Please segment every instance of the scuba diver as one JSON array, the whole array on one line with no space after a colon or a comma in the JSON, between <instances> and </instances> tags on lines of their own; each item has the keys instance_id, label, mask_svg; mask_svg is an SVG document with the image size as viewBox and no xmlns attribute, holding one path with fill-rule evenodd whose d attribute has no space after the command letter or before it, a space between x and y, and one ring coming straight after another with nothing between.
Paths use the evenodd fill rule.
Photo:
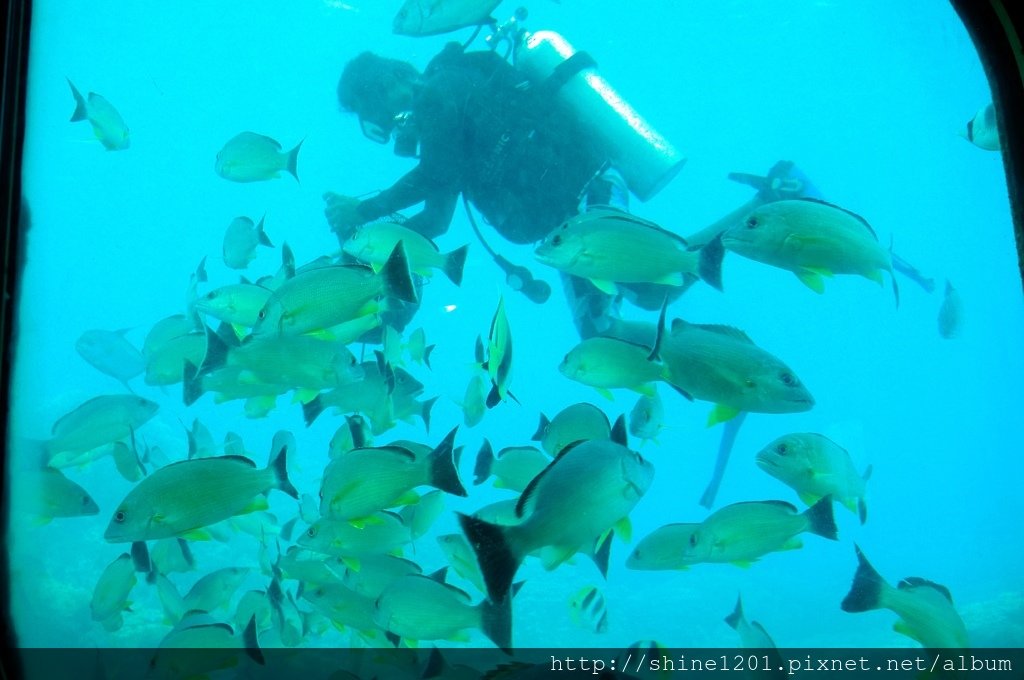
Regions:
<instances>
[{"instance_id":1,"label":"scuba diver","mask_svg":"<svg viewBox=\"0 0 1024 680\"><path fill-rule=\"evenodd\" d=\"M363 135L382 145L394 139L394 151L399 156L418 157L418 165L381 193L364 200L329 192L324 195L326 219L342 243L358 227L422 202L422 210L402 223L430 239L447 232L461 195L507 240L521 245L537 242L568 219L595 206L627 210L630 191L646 200L673 177L684 161L671 146L648 127L639 136L634 129L611 133L634 147L628 151L632 162L617 162L607 140L580 123L580 112L559 91L568 79L594 64L581 51L540 77L531 78L519 64L514 66L493 51L467 51L459 43L449 43L421 73L409 63L365 52L352 59L344 68L337 90L341 108L357 115ZM563 282L575 325L583 339L607 331L623 296L646 310L658 310L667 296L674 300L683 288L654 284L622 284L620 297L598 291L589 281L563 274ZM817 194L792 163L781 162L764 178L748 175L736 176L760 190L753 200L711 227L720 232L743 218L751 208L767 201ZM537 302L545 301L550 291L545 282L533 279L529 269L511 263L488 246L466 206L472 224L485 247L506 274L510 286ZM402 328L416 308L408 306L391 311L390 325ZM609 119L639 118L616 112ZM643 158L652 138L660 140ZM717 234L702 230L707 243Z\"/></svg>"}]
</instances>

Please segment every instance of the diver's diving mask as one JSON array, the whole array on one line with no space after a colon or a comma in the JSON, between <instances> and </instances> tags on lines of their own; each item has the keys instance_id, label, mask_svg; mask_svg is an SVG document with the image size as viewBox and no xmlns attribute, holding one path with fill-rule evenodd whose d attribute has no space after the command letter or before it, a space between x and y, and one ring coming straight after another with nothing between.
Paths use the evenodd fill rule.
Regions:
<instances>
[{"instance_id":1,"label":"diver's diving mask","mask_svg":"<svg viewBox=\"0 0 1024 680\"><path fill-rule=\"evenodd\" d=\"M379 144L387 144L394 135L395 141L394 152L398 155L404 157L416 157L418 152L418 135L413 120L412 112L406 111L393 116L387 127L376 122L360 117L359 119L361 131L365 137Z\"/></svg>"},{"instance_id":2,"label":"diver's diving mask","mask_svg":"<svg viewBox=\"0 0 1024 680\"><path fill-rule=\"evenodd\" d=\"M381 144L387 144L390 139L393 128L387 129L378 123L360 117L359 120L361 130L364 136L374 142Z\"/></svg>"}]
</instances>

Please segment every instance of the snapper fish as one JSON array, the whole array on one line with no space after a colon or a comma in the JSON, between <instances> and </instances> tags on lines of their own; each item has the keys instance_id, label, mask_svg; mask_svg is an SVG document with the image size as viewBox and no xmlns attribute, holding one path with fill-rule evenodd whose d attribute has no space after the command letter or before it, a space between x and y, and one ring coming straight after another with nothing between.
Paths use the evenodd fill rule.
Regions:
<instances>
[{"instance_id":1,"label":"snapper fish","mask_svg":"<svg viewBox=\"0 0 1024 680\"><path fill-rule=\"evenodd\" d=\"M474 485L480 485L492 476L496 478L495 487L512 489L519 492L523 491L536 476L551 462L551 458L536 448L527 446L503 448L496 456L489 441L485 438L477 457L474 473Z\"/></svg>"},{"instance_id":2,"label":"snapper fish","mask_svg":"<svg viewBox=\"0 0 1024 680\"><path fill-rule=\"evenodd\" d=\"M297 169L297 157L302 144L301 140L290 152L283 152L281 144L272 138L252 132L247 131L238 134L227 142L217 154L214 170L218 175L228 180L243 183L267 180L279 177L282 171L288 171L298 182Z\"/></svg>"},{"instance_id":3,"label":"snapper fish","mask_svg":"<svg viewBox=\"0 0 1024 680\"><path fill-rule=\"evenodd\" d=\"M761 624L756 621L749 621L744 614L741 596L738 596L734 611L724 619L725 623L735 630L739 636L742 648L753 649L773 649L777 646Z\"/></svg>"},{"instance_id":4,"label":"snapper fish","mask_svg":"<svg viewBox=\"0 0 1024 680\"><path fill-rule=\"evenodd\" d=\"M627 561L627 568L642 570L685 570L691 565L701 563L733 563L739 566L747 566L767 553L798 548L802 545L797 536L805 531L837 541L837 529L833 518L831 497L826 497L802 513L790 504L782 501L742 502L726 506L713 513L701 523L683 523L666 525L656 530L639 542Z\"/></svg>"},{"instance_id":5,"label":"snapper fish","mask_svg":"<svg viewBox=\"0 0 1024 680\"><path fill-rule=\"evenodd\" d=\"M45 444L49 465L53 467L67 467L80 461L84 455L97 448L130 438L138 429L155 415L159 407L156 403L138 396L117 394L98 396L88 400L56 421L52 428L52 436Z\"/></svg>"},{"instance_id":6,"label":"snapper fish","mask_svg":"<svg viewBox=\"0 0 1024 680\"><path fill-rule=\"evenodd\" d=\"M298 500L299 494L288 479L287 466L288 443L282 443L282 432L275 436L270 462L267 468L260 469L249 459L239 456L200 458L178 462L156 470L134 487L116 508L104 534L106 540L113 543L143 541L181 536L190 537L204 537L203 528L236 515L267 508L264 494L276 488Z\"/></svg>"},{"instance_id":7,"label":"snapper fish","mask_svg":"<svg viewBox=\"0 0 1024 680\"><path fill-rule=\"evenodd\" d=\"M781 360L758 346L741 330L723 325L699 325L676 319L667 333L662 322L652 356L664 364L664 380L687 398L708 401L716 405L708 420L708 426L734 418L742 412L777 413L791 413L807 411L815 405L813 397L794 372Z\"/></svg>"},{"instance_id":8,"label":"snapper fish","mask_svg":"<svg viewBox=\"0 0 1024 680\"><path fill-rule=\"evenodd\" d=\"M654 467L639 454L617 442L609 440L591 440L579 442L564 449L530 484L521 495L514 510L520 523L511 526L499 525L459 513L460 524L478 558L490 599L497 602L507 598L515 574L527 554L547 547L546 567L550 570L596 542L625 520L649 487L654 475Z\"/></svg>"},{"instance_id":9,"label":"snapper fish","mask_svg":"<svg viewBox=\"0 0 1024 680\"><path fill-rule=\"evenodd\" d=\"M994 104L989 102L979 110L972 119L970 119L958 134L982 150L997 151L1001 148L1001 143Z\"/></svg>"},{"instance_id":10,"label":"snapper fish","mask_svg":"<svg viewBox=\"0 0 1024 680\"><path fill-rule=\"evenodd\" d=\"M723 252L721 243L716 240L694 252L683 238L653 223L615 209L597 209L588 211L572 218L550 233L536 249L535 254L538 260L565 273L589 280L601 291L611 295L619 293L617 284L660 284L678 287L687 287L699 278L721 290L721 263Z\"/></svg>"},{"instance_id":11,"label":"snapper fish","mask_svg":"<svg viewBox=\"0 0 1024 680\"><path fill-rule=\"evenodd\" d=\"M118 111L103 97L93 92L89 92L87 100L68 78L76 106L70 121L75 122L87 119L92 127L96 137L107 150L123 150L129 148L130 144L129 130Z\"/></svg>"},{"instance_id":12,"label":"snapper fish","mask_svg":"<svg viewBox=\"0 0 1024 680\"><path fill-rule=\"evenodd\" d=\"M568 445L576 441L596 439L610 439L612 426L605 413L593 404L582 402L568 406L549 420L542 412L540 416L540 422L531 440L540 442L543 449L551 456L555 456Z\"/></svg>"},{"instance_id":13,"label":"snapper fish","mask_svg":"<svg viewBox=\"0 0 1024 680\"><path fill-rule=\"evenodd\" d=\"M502 0L406 0L393 19L393 32L398 35L415 36L435 35L454 31L464 27L475 26L494 22L490 15Z\"/></svg>"},{"instance_id":14,"label":"snapper fish","mask_svg":"<svg viewBox=\"0 0 1024 680\"><path fill-rule=\"evenodd\" d=\"M664 414L664 408L660 398L656 391L653 395L641 395L630 412L628 422L630 434L643 440L653 440L657 443L657 436L663 428Z\"/></svg>"},{"instance_id":15,"label":"snapper fish","mask_svg":"<svg viewBox=\"0 0 1024 680\"><path fill-rule=\"evenodd\" d=\"M233 269L245 269L256 256L256 249L258 245L274 247L264 229L264 217L256 224L249 217L239 216L232 220L225 232L222 247L222 253L225 265Z\"/></svg>"},{"instance_id":16,"label":"snapper fish","mask_svg":"<svg viewBox=\"0 0 1024 680\"><path fill-rule=\"evenodd\" d=\"M808 287L819 293L824 292L824 278L837 274L859 275L882 284L882 271L889 271L897 307L899 303L899 291L893 271L893 259L890 251L882 247L875 232L864 218L846 209L817 199L803 198L771 202L757 208L741 223L722 234L722 244L726 249L753 260L791 271Z\"/></svg>"},{"instance_id":17,"label":"snapper fish","mask_svg":"<svg viewBox=\"0 0 1024 680\"><path fill-rule=\"evenodd\" d=\"M76 342L75 347L80 356L99 371L120 381L128 388L128 381L144 372L146 367L145 357L125 336L128 328L116 331L94 330L85 331Z\"/></svg>"},{"instance_id":18,"label":"snapper fish","mask_svg":"<svg viewBox=\"0 0 1024 680\"><path fill-rule=\"evenodd\" d=\"M794 489L805 503L812 505L825 496L830 496L852 511L857 512L862 524L866 521L867 511L865 502L866 482L870 478L872 467L868 466L863 475L856 471L848 452L830 439L818 433L794 433L777 438L756 454L756 463L761 469Z\"/></svg>"},{"instance_id":19,"label":"snapper fish","mask_svg":"<svg viewBox=\"0 0 1024 680\"><path fill-rule=\"evenodd\" d=\"M893 629L915 640L928 649L940 649L965 648L969 646L966 628L962 619L955 609L950 592L947 587L919 577L909 577L901 580L896 587L891 586L870 564L859 547L855 546L858 564L850 591L841 603L842 611L854 613L879 609L889 609L900 617Z\"/></svg>"},{"instance_id":20,"label":"snapper fish","mask_svg":"<svg viewBox=\"0 0 1024 680\"><path fill-rule=\"evenodd\" d=\"M651 395L655 393L654 382L661 379L663 372L662 364L649 360L651 348L615 338L598 336L583 340L567 353L559 366L559 371L569 379L595 388L608 399L613 399L610 389L620 388L630 389L642 394Z\"/></svg>"},{"instance_id":21,"label":"snapper fish","mask_svg":"<svg viewBox=\"0 0 1024 680\"><path fill-rule=\"evenodd\" d=\"M399 242L403 243L407 254L411 271L421 276L430 277L436 269L442 271L449 280L457 286L461 284L468 244L447 253L442 253L433 241L412 229L391 221L378 221L357 228L342 245L342 250L352 256L377 268L383 265Z\"/></svg>"},{"instance_id":22,"label":"snapper fish","mask_svg":"<svg viewBox=\"0 0 1024 680\"><path fill-rule=\"evenodd\" d=\"M128 597L137 582L133 560L129 553L123 553L105 568L96 585L90 605L92 619L102 624L106 630L112 632L120 629L123 624L122 612L129 607Z\"/></svg>"},{"instance_id":23,"label":"snapper fish","mask_svg":"<svg viewBox=\"0 0 1024 680\"><path fill-rule=\"evenodd\" d=\"M20 478L28 492L25 496L28 510L40 524L47 523L54 518L86 516L98 514L100 509L87 491L66 477L58 470L51 467L44 468L27 472Z\"/></svg>"}]
</instances>

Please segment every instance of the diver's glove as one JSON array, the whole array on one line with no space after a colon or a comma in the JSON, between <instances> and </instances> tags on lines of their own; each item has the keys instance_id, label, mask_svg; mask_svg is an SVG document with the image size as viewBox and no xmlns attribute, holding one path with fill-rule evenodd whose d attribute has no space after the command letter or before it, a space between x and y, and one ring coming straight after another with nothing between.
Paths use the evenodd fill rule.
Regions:
<instances>
[{"instance_id":1,"label":"diver's glove","mask_svg":"<svg viewBox=\"0 0 1024 680\"><path fill-rule=\"evenodd\" d=\"M814 198L823 199L822 195L792 161L778 161L769 171L766 177L745 173L730 173L727 178L757 189L759 198L766 203L775 201L800 198Z\"/></svg>"},{"instance_id":2,"label":"diver's glove","mask_svg":"<svg viewBox=\"0 0 1024 680\"><path fill-rule=\"evenodd\" d=\"M325 191L323 198L325 205L325 215L331 229L341 242L347 240L353 230L365 222L359 211L360 206L362 202L356 198Z\"/></svg>"}]
</instances>

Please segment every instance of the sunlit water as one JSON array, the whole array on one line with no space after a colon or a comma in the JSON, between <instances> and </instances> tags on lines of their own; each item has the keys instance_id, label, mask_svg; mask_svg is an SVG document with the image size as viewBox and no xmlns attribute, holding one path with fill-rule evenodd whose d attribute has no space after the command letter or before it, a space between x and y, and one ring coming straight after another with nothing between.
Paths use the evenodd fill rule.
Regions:
<instances>
[{"instance_id":1,"label":"sunlit water","mask_svg":"<svg viewBox=\"0 0 1024 680\"><path fill-rule=\"evenodd\" d=\"M955 134L991 95L972 44L950 7L924 2L629 3L532 0L527 27L556 29L595 57L603 75L690 159L678 177L646 205L634 199L631 210L681 234L692 233L748 199L752 190L725 178L730 171L764 173L777 159L794 159L827 199L865 216L885 242L940 284L932 295L903 277L898 310L889 289L857 277L831 278L818 296L789 273L727 254L723 293L696 284L669 312L690 322L732 324L792 366L817 399L813 411L792 415L750 415L740 433L715 507L744 500L800 500L754 465L753 454L781 433L824 432L849 450L858 469L873 465L866 525L838 505L839 542L806 535L803 549L768 555L749 568L709 563L681 572L638 572L624 568L630 545L615 541L607 582L585 558L548 573L529 562L518 574L527 583L514 602L516 646L625 646L644 638L675 646L734 646L738 636L722 622L742 592L746 610L782 646L913 646L892 629L892 612L849 614L839 610L856 566L855 542L889 582L917 575L948 586L975 646L1022 646L1021 433L1016 416L1023 368L1021 294L1000 156L974 147ZM394 37L389 28L399 2L267 2L101 3L35 2L23 184L32 215L19 311L11 417L13 441L45 439L55 419L92 396L125 391L76 355L75 341L86 329L121 329L139 347L153 322L183 311L189 275L206 256L211 288L237 279L219 260L223 231L235 216L266 217L266 231L278 248L262 248L247 272L251 278L277 270L284 241L301 263L338 250L322 214L324 190L356 195L384 188L412 165L361 137L355 118L339 112L334 90L344 62L366 48L424 66L448 39ZM471 485L473 460L484 436L498 447L528 444L539 419L578 401L591 401L613 418L630 410L638 395L618 390L612 402L558 374L557 364L577 340L555 273L533 262L530 248L509 246L485 229L499 250L552 283L556 291L544 306L513 292L473 237L461 209L439 245L444 250L471 243L462 287L435 276L414 321L436 345L430 370L408 365L436 402L430 429L402 423L375 443L406 437L434 445L457 424L478 334L485 336L500 295L504 296L516 350L512 389L519 401L500 404L476 428L459 428L463 481ZM153 646L170 630L153 587L138 583L122 629L110 634L90 618L91 593L103 568L127 548L102 539L113 509L130 488L108 457L66 473L95 497L101 514L36 526L14 514L9 538L15 623L21 644L32 646ZM330 438L343 419L327 413L308 429L288 395L266 419L247 419L240 402L182 404L180 386L152 388L139 379L131 387L161 407L138 437L178 460L186 455L185 425L199 418L220 442L228 431L240 433L256 463L264 466L274 431L291 430L299 443L289 474L301 493L316 493ZM710 404L689 402L661 384L667 429L639 449L657 468L654 484L632 514L633 543L664 523L701 521L709 512L696 503L712 471L721 427L705 428ZM304 139L295 179L234 185L212 172L216 150L242 129L272 136L288 149ZM109 153L93 139L88 124L67 122L74 105L65 78L112 101L131 128L132 148ZM229 544L193 543L198 571L171 576L182 592L203 573L229 564L253 568L239 592L268 585L257 563L258 540L242 533ZM467 499L451 497L435 528L405 553L429 572L445 564L432 536L459 530L452 511L470 512L509 493L473 486ZM601 635L571 622L568 600L585 585L598 585L607 600L609 631ZM965 304L964 333L954 341L940 338L936 321L946 277L959 289ZM273 490L270 509L283 523L298 512L294 501ZM333 630L304 640L310 646L347 644L350 638ZM11 447L11 462L31 456L29 445ZM624 306L626 316L654 321L654 315ZM509 17L516 5L503 2L496 16Z\"/></svg>"}]
</instances>

